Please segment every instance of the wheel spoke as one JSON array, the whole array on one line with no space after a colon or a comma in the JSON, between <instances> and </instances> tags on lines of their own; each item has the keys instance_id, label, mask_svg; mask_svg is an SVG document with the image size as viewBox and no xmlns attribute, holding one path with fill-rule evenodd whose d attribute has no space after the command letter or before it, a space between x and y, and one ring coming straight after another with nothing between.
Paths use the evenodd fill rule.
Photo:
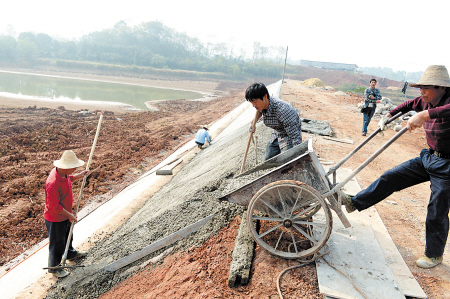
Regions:
<instances>
[{"instance_id":1,"label":"wheel spoke","mask_svg":"<svg viewBox=\"0 0 450 299\"><path fill-rule=\"evenodd\" d=\"M280 218L269 217L255 216L253 214L252 219L255 220L261 220L274 221L281 222L284 220Z\"/></svg>"},{"instance_id":2,"label":"wheel spoke","mask_svg":"<svg viewBox=\"0 0 450 299\"><path fill-rule=\"evenodd\" d=\"M295 210L295 208L297 204L299 197L300 199L300 195L301 195L303 190L301 189L296 199L295 204L294 204L292 209L290 213L290 216L288 217L292 217L293 214Z\"/></svg>"},{"instance_id":3,"label":"wheel spoke","mask_svg":"<svg viewBox=\"0 0 450 299\"><path fill-rule=\"evenodd\" d=\"M260 198L261 201L266 205L279 216L282 218L284 218L284 216L274 207L265 201L264 199Z\"/></svg>"},{"instance_id":4,"label":"wheel spoke","mask_svg":"<svg viewBox=\"0 0 450 299\"><path fill-rule=\"evenodd\" d=\"M314 200L316 199L313 199L309 200L303 203L297 207L294 206L292 213L296 211L295 210L302 208L309 205L310 204L316 201Z\"/></svg>"},{"instance_id":5,"label":"wheel spoke","mask_svg":"<svg viewBox=\"0 0 450 299\"><path fill-rule=\"evenodd\" d=\"M270 229L262 234L258 235L258 238L261 238L270 233L278 228L282 226L282 224L278 224L278 225Z\"/></svg>"},{"instance_id":6,"label":"wheel spoke","mask_svg":"<svg viewBox=\"0 0 450 299\"><path fill-rule=\"evenodd\" d=\"M298 254L298 251L296 243L293 232L292 227L290 228L290 232L294 246L296 254Z\"/></svg>"},{"instance_id":7,"label":"wheel spoke","mask_svg":"<svg viewBox=\"0 0 450 299\"><path fill-rule=\"evenodd\" d=\"M294 221L295 224L297 224L309 225L313 226L326 227L326 224L324 223L313 222L303 221Z\"/></svg>"},{"instance_id":8,"label":"wheel spoke","mask_svg":"<svg viewBox=\"0 0 450 299\"><path fill-rule=\"evenodd\" d=\"M319 205L321 204L319 203L317 203L313 205L306 209L302 211L293 218L291 219L295 219L293 220L297 219L308 212L313 209Z\"/></svg>"},{"instance_id":9,"label":"wheel spoke","mask_svg":"<svg viewBox=\"0 0 450 299\"><path fill-rule=\"evenodd\" d=\"M294 224L293 227L294 227L304 236L309 240L315 245L317 245L317 241L312 238L306 233L298 226Z\"/></svg>"},{"instance_id":10,"label":"wheel spoke","mask_svg":"<svg viewBox=\"0 0 450 299\"><path fill-rule=\"evenodd\" d=\"M282 204L284 215L287 215L287 211L285 203L283 200L282 196L280 192L279 187L277 187L278 195L279 193L280 200Z\"/></svg>"},{"instance_id":11,"label":"wheel spoke","mask_svg":"<svg viewBox=\"0 0 450 299\"><path fill-rule=\"evenodd\" d=\"M285 228L283 226L283 229L278 239L275 247L274 248L276 251L277 249L277 248L284 232Z\"/></svg>"}]
</instances>

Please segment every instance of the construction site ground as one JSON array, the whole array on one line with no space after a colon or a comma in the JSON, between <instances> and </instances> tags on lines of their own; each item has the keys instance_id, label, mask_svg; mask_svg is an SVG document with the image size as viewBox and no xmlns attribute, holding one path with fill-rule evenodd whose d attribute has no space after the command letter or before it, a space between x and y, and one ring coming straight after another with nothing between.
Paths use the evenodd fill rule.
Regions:
<instances>
[{"instance_id":1,"label":"construction site ground","mask_svg":"<svg viewBox=\"0 0 450 299\"><path fill-rule=\"evenodd\" d=\"M189 224L189 213L207 216L215 211L221 218L201 236L193 237L142 269L125 272L112 276L100 275L67 291L61 288L85 273L76 273L58 282L49 275L45 275L39 282L21 293L21 298L41 298L46 296L57 299L59 295L70 298L277 298L276 277L286 268L297 263L272 256L260 247L256 247L249 285L229 289L227 281L232 252L243 209L232 204L220 203L214 200L240 166L245 148L247 136L243 134L235 149L224 152L224 166L205 164L198 175L211 174L210 168L215 167L214 178L189 182L193 186L179 191L185 202L173 203L173 209L161 211L160 218L176 219L169 224L162 222L139 222L144 217L152 218L157 206L153 206L152 212L145 211L146 205L120 228L95 242L88 242L82 246L90 252L81 262L85 264L97 264L102 257L120 257L142 248L142 243L118 250L114 244L129 237L131 241L123 244L136 243L131 233L152 235L151 239L157 239L170 231L183 228L184 223ZM75 110L47 108L30 106L29 108L1 108L0 113L1 150L0 187L0 243L2 271L14 266L13 259L47 237L42 215L43 207L43 184L54 162L65 149L73 149L81 159L87 160L98 117L93 114L84 116ZM91 168L93 172L88 180L81 206L104 202L113 196L184 143L192 139L200 124L213 122L243 103L245 85L228 87L224 85L218 88L229 93L217 100L189 102L180 100L158 103L159 112L104 112L104 123ZM443 264L429 270L419 269L414 262L423 255L425 230L424 224L430 191L429 184L425 183L394 194L375 206L404 260L429 298L450 298L449 248L445 251ZM313 138L315 151L321 159L338 162L366 137L361 136L362 116L356 105L362 97L338 95L333 91L304 86L301 81L285 80L280 97L301 111L301 117L329 121L336 138L353 140L355 144L342 143L305 133L302 138ZM405 134L374 161L358 174L357 178L362 188L366 187L387 169L416 156L427 145L423 128ZM289 272L283 276L281 288L285 298L323 298L319 292L315 268L313 264ZM396 133L389 129L384 137L378 136L346 163L345 167L354 169ZM167 186L184 186L183 175L188 178L187 166L183 167ZM213 146L207 148L198 155L218 155ZM163 188L152 200L162 199L167 191ZM369 126L369 133L377 128L375 118ZM74 194L79 191L80 185L75 183ZM326 78L320 78L328 85Z\"/></svg>"}]
</instances>

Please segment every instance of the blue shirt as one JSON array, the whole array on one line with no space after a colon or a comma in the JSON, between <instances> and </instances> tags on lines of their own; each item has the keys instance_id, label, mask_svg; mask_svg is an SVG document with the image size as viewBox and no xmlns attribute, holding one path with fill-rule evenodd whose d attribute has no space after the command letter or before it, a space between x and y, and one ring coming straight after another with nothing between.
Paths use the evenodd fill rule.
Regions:
<instances>
[{"instance_id":1,"label":"blue shirt","mask_svg":"<svg viewBox=\"0 0 450 299\"><path fill-rule=\"evenodd\" d=\"M197 132L195 139L196 142L203 144L205 143L205 138L210 144L210 140L208 131L203 128Z\"/></svg>"}]
</instances>

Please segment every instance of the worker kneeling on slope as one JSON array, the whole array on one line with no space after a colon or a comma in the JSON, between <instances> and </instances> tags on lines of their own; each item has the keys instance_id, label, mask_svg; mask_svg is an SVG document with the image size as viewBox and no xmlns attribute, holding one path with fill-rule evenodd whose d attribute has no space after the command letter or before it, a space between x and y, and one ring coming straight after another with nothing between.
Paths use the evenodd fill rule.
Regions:
<instances>
[{"instance_id":1,"label":"worker kneeling on slope","mask_svg":"<svg viewBox=\"0 0 450 299\"><path fill-rule=\"evenodd\" d=\"M448 72L445 66L432 65L426 69L419 82L410 86L420 88L421 96L403 103L399 105L380 121L379 126L381 130L385 130L385 124L388 119L399 112L406 113L412 110L418 112L407 121L407 128L411 131L423 125L426 135L429 149L423 149L418 157L405 162L387 171L367 188L353 197L347 196L345 200L346 209L349 213L355 210L361 211L370 207L383 200L394 192L399 191L411 186L430 181L431 193L427 210L426 225L426 235L425 256L417 260L416 264L423 268L430 268L442 263L444 250L449 232L450 184L450 80Z\"/></svg>"},{"instance_id":2,"label":"worker kneeling on slope","mask_svg":"<svg viewBox=\"0 0 450 299\"><path fill-rule=\"evenodd\" d=\"M210 137L208 131L209 131L209 127L206 125L204 125L197 133L195 139L195 141L198 147L199 148L201 149L206 141L211 145L211 142Z\"/></svg>"},{"instance_id":3,"label":"worker kneeling on slope","mask_svg":"<svg viewBox=\"0 0 450 299\"><path fill-rule=\"evenodd\" d=\"M301 121L299 115L292 105L289 104L276 97L271 97L265 85L261 83L255 83L248 87L245 93L245 97L259 113L256 117L256 121L251 123L249 129L250 132L255 132L256 128L254 125L259 119L263 118L263 121L266 126L274 129L269 142L266 147L264 160L267 160L293 147L302 143L301 126Z\"/></svg>"}]
</instances>

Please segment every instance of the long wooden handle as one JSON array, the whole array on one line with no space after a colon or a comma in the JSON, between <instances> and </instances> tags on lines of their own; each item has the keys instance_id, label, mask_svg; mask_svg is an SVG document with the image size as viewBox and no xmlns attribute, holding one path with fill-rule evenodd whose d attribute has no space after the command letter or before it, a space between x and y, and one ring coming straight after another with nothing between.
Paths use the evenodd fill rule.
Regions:
<instances>
[{"instance_id":1,"label":"long wooden handle","mask_svg":"<svg viewBox=\"0 0 450 299\"><path fill-rule=\"evenodd\" d=\"M89 170L90 164L92 160L93 155L98 138L99 133L103 116L104 115L100 115L96 133L90 154L89 159L86 165L86 170ZM71 225L70 230L67 241L64 254L62 258L61 265L64 266L67 258L68 250L72 236L73 232L73 229L75 222L72 222ZM77 205L74 216L76 217L78 212L80 202L82 197L83 191L86 181L87 176L84 176L80 192L78 199Z\"/></svg>"},{"instance_id":2,"label":"long wooden handle","mask_svg":"<svg viewBox=\"0 0 450 299\"><path fill-rule=\"evenodd\" d=\"M242 173L244 169L247 156L250 144L252 139L253 133L254 132L250 132L250 134L247 145L246 150L244 156L243 162L242 164L240 173ZM256 123L260 115L259 111L256 111L255 117L254 118L252 122L252 126L255 127L256 125Z\"/></svg>"}]
</instances>

